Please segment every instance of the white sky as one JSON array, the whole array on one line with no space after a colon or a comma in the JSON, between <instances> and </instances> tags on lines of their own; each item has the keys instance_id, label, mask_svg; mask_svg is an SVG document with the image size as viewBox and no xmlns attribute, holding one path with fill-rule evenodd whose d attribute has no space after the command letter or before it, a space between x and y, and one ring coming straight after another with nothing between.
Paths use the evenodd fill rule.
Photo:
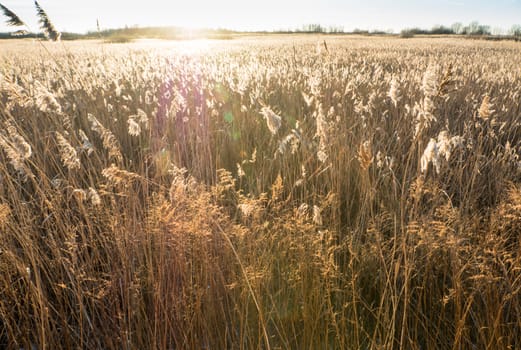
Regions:
<instances>
[{"instance_id":1,"label":"white sky","mask_svg":"<svg viewBox=\"0 0 521 350\"><path fill-rule=\"evenodd\" d=\"M437 24L450 25L455 22L467 23L476 20L483 24L506 29L517 23L521 25L521 0L394 0L367 0L363 1L345 0L197 0L148 0L144 1L104 0L79 1L75 0L40 0L40 4L46 11L58 30L65 31L85 32L96 28L96 20L99 19L102 28L111 28L136 25L143 26L178 26L194 28L224 28L240 30L268 30L301 28L304 24L317 23L327 26L331 25L342 26L346 30L357 28L363 29L400 30L404 28L419 27L428 29ZM17 14L37 32L38 27L33 2L29 0L0 0L0 3ZM0 31L10 30L5 24L5 16L0 18Z\"/></svg>"}]
</instances>

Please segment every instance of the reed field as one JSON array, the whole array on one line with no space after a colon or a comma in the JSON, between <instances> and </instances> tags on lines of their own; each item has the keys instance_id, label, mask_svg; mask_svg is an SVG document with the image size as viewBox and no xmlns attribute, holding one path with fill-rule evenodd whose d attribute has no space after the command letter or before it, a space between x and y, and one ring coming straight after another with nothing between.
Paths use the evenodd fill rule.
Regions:
<instances>
[{"instance_id":1,"label":"reed field","mask_svg":"<svg viewBox=\"0 0 521 350\"><path fill-rule=\"evenodd\" d=\"M243 36L230 40L159 41L143 40L122 44L98 41L54 42L11 40L0 43L0 348L21 349L520 349L521 339L521 44L450 38L418 38L294 35Z\"/></svg>"}]
</instances>

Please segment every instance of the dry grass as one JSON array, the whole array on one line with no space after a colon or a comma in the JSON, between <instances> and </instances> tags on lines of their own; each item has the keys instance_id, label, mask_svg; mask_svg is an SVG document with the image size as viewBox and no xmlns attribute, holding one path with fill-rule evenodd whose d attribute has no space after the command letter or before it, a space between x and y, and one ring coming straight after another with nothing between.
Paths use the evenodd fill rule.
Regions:
<instances>
[{"instance_id":1,"label":"dry grass","mask_svg":"<svg viewBox=\"0 0 521 350\"><path fill-rule=\"evenodd\" d=\"M513 43L470 42L453 39L326 38L290 37L243 39L225 42L194 41L174 44L144 41L129 45L107 45L100 43L45 44L47 51L30 42L1 43L0 96L0 348L165 349L279 349L513 349L521 347L521 249L519 235L521 228L521 123L521 48Z\"/></svg>"}]
</instances>

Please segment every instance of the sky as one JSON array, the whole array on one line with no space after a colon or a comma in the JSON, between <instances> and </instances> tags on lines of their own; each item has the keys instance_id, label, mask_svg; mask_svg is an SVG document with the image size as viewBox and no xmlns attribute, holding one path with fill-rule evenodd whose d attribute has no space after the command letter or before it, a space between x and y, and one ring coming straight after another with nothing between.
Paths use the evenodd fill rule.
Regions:
<instances>
[{"instance_id":1,"label":"sky","mask_svg":"<svg viewBox=\"0 0 521 350\"><path fill-rule=\"evenodd\" d=\"M476 21L494 28L508 29L514 24L521 24L521 0L366 0L362 1L348 0L172 0L148 0L142 1L126 0L40 0L39 2L53 22L58 30L81 33L96 29L97 19L102 29L130 26L175 26L191 28L222 28L248 31L265 30L296 29L306 24L316 23L326 26L341 26L347 31L355 29L380 30L392 30L398 33L401 29L416 27L428 29L436 25L450 25L455 22L461 22L465 24ZM6 6L28 24L33 32L39 30L32 0L0 0L0 4ZM12 30L5 25L5 17L0 16L0 32Z\"/></svg>"}]
</instances>

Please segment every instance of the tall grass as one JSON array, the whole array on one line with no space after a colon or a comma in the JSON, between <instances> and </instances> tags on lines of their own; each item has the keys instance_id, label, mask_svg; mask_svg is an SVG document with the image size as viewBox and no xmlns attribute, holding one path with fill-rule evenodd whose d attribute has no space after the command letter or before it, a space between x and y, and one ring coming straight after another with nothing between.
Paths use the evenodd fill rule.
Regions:
<instances>
[{"instance_id":1,"label":"tall grass","mask_svg":"<svg viewBox=\"0 0 521 350\"><path fill-rule=\"evenodd\" d=\"M54 58L29 43L4 44L0 75L0 345L7 348L164 349L176 348L251 349L363 349L518 348L521 337L520 253L521 206L520 159L520 48L511 43L466 42L453 39L349 39L328 37L327 45L308 36L226 42L204 49L192 43L112 45L93 43L52 48Z\"/></svg>"}]
</instances>

